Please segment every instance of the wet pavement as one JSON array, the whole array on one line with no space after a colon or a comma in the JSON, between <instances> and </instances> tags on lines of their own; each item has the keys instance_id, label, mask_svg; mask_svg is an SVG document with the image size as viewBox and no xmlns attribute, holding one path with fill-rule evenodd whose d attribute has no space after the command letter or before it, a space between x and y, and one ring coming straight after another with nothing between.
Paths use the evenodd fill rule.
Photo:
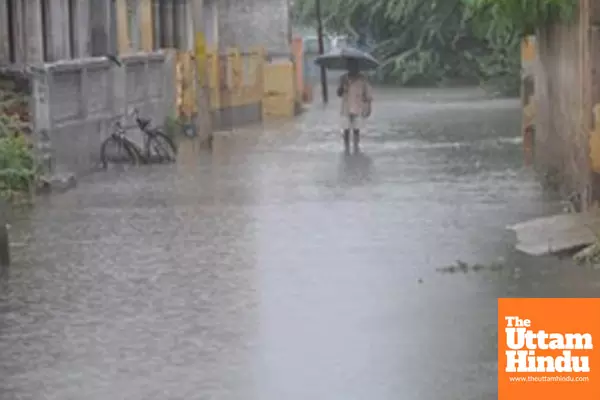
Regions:
<instances>
[{"instance_id":1,"label":"wet pavement","mask_svg":"<svg viewBox=\"0 0 600 400\"><path fill-rule=\"evenodd\" d=\"M0 400L59 400L84 399L171 400L220 399L297 400L496 399L496 298L504 296L594 296L600 289L600 272L550 258L533 259L512 251L513 236L504 226L557 210L561 205L535 181L532 172L522 166L518 103L513 100L485 100L472 90L407 91L379 91L375 111L363 138L361 154L344 155L338 130L337 104L316 107L296 120L217 134L211 155L184 145L178 164L97 174L81 183L76 190L41 201L35 210L13 222L14 264L0 283ZM503 268L441 274L437 269L456 262L498 264Z\"/></svg>"}]
</instances>

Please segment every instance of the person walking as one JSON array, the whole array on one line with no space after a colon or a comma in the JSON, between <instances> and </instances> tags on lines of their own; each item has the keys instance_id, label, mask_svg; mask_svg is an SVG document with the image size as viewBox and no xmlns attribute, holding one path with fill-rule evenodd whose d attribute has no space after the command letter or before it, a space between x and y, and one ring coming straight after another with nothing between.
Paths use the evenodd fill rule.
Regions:
<instances>
[{"instance_id":1,"label":"person walking","mask_svg":"<svg viewBox=\"0 0 600 400\"><path fill-rule=\"evenodd\" d=\"M361 120L369 117L372 110L372 88L365 75L360 72L358 62L352 59L348 59L347 64L347 72L340 78L340 82L337 91L337 95L342 98L341 112L344 146L347 151L350 147L350 136L352 132L354 150L358 150L360 138Z\"/></svg>"}]
</instances>

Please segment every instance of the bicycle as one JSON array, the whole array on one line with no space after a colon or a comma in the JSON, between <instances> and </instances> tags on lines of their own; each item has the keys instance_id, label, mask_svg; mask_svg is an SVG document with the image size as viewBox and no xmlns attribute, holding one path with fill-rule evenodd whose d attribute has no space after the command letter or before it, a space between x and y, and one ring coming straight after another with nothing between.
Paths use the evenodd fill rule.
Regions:
<instances>
[{"instance_id":1,"label":"bicycle","mask_svg":"<svg viewBox=\"0 0 600 400\"><path fill-rule=\"evenodd\" d=\"M138 127L145 135L144 154L146 162L150 163L155 155L160 161L172 162L176 160L177 148L172 138L164 133L158 128L151 128L151 119L141 117L138 109L134 107L132 113Z\"/></svg>"},{"instance_id":2,"label":"bicycle","mask_svg":"<svg viewBox=\"0 0 600 400\"><path fill-rule=\"evenodd\" d=\"M142 150L133 142L126 137L126 131L120 119L115 122L113 126L113 130L108 138L103 141L100 151L100 157L104 170L108 167L109 161L113 163L121 163L123 162L138 165L145 161L142 155ZM111 146L116 147L117 152L115 157L109 157Z\"/></svg>"}]
</instances>

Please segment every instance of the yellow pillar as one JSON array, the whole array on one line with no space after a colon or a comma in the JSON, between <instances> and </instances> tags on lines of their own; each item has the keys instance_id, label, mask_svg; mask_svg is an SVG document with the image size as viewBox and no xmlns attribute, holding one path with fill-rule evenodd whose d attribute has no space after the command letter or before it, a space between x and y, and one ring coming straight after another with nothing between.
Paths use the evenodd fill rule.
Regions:
<instances>
[{"instance_id":1,"label":"yellow pillar","mask_svg":"<svg viewBox=\"0 0 600 400\"><path fill-rule=\"evenodd\" d=\"M210 108L214 110L221 108L221 76L219 54L218 49L212 49L207 52L207 65L210 72L209 77L210 101Z\"/></svg>"},{"instance_id":2,"label":"yellow pillar","mask_svg":"<svg viewBox=\"0 0 600 400\"><path fill-rule=\"evenodd\" d=\"M521 57L523 62L531 62L535 60L535 36L529 36L524 38L521 45Z\"/></svg>"},{"instance_id":3,"label":"yellow pillar","mask_svg":"<svg viewBox=\"0 0 600 400\"><path fill-rule=\"evenodd\" d=\"M594 127L590 135L590 158L591 168L593 172L600 173L600 104L596 104L593 108L593 113Z\"/></svg>"},{"instance_id":4,"label":"yellow pillar","mask_svg":"<svg viewBox=\"0 0 600 400\"><path fill-rule=\"evenodd\" d=\"M141 41L141 47L144 52L149 52L153 50L153 23L152 0L141 0L139 9L140 15Z\"/></svg>"},{"instance_id":5,"label":"yellow pillar","mask_svg":"<svg viewBox=\"0 0 600 400\"><path fill-rule=\"evenodd\" d=\"M197 82L200 87L205 87L207 78L207 50L205 38L203 32L195 32L195 50L196 66Z\"/></svg>"},{"instance_id":6,"label":"yellow pillar","mask_svg":"<svg viewBox=\"0 0 600 400\"><path fill-rule=\"evenodd\" d=\"M195 54L200 53L200 57L196 61L195 69L196 99L196 125L201 139L207 143L212 143L212 129L210 107L209 90L206 86L205 76L206 72L205 68L206 60L203 56L205 44L202 33L204 32L204 0L189 0L188 5L190 5L188 10L192 15L192 22L195 42L193 47Z\"/></svg>"},{"instance_id":7,"label":"yellow pillar","mask_svg":"<svg viewBox=\"0 0 600 400\"><path fill-rule=\"evenodd\" d=\"M228 81L228 89L231 95L231 102L230 106L238 106L240 101L240 94L242 86L243 80L243 72L242 70L243 66L241 56L239 49L235 48L227 48L227 57L228 73L230 73L231 82Z\"/></svg>"},{"instance_id":8,"label":"yellow pillar","mask_svg":"<svg viewBox=\"0 0 600 400\"><path fill-rule=\"evenodd\" d=\"M123 54L131 52L128 24L128 15L127 4L126 0L116 0L117 33L117 38L118 50L119 54Z\"/></svg>"}]
</instances>

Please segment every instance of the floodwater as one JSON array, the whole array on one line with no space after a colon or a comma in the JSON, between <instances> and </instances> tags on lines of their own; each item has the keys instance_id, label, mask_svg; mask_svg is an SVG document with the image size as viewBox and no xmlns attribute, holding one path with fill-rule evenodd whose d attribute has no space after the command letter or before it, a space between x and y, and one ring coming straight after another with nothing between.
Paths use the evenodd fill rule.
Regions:
<instances>
[{"instance_id":1,"label":"floodwater","mask_svg":"<svg viewBox=\"0 0 600 400\"><path fill-rule=\"evenodd\" d=\"M473 90L401 91L378 92L376 108L362 139L362 153L343 154L335 101L326 108L318 105L296 120L217 134L212 153L199 152L184 143L178 165L110 171L94 175L69 192L40 201L35 210L13 222L14 264L0 283L0 399L5 400L126 400L299 400L496 399L496 300L504 296L593 296L600 288L600 272L550 258L531 258L512 251L514 238L504 226L561 208L553 195L544 192L530 171L522 166L518 103L514 100L486 100ZM449 274L437 270L458 260L502 267Z\"/></svg>"}]
</instances>

